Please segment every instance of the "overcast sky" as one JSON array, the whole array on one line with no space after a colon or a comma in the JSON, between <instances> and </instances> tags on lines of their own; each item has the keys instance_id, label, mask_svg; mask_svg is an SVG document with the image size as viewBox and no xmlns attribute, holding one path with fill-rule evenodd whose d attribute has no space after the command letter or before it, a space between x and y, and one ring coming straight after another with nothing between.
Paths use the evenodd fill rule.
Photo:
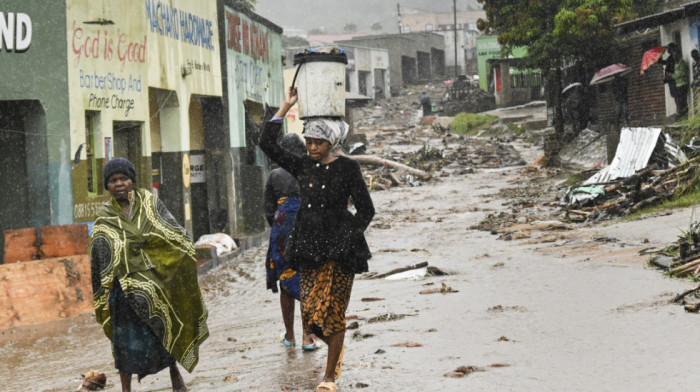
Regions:
<instances>
[{"instance_id":1,"label":"overcast sky","mask_svg":"<svg viewBox=\"0 0 700 392\"><path fill-rule=\"evenodd\" d=\"M344 25L353 23L358 27L358 31L370 32L370 26L378 22L383 28L382 33L398 33L397 10L398 3L403 14L412 11L439 12L453 12L453 0L402 0L398 1L384 0L328 0L324 1L312 0L258 0L255 12L276 24L288 29L295 28L310 29L323 27L330 33L342 33ZM457 10L481 9L481 5L475 0L456 0Z\"/></svg>"}]
</instances>

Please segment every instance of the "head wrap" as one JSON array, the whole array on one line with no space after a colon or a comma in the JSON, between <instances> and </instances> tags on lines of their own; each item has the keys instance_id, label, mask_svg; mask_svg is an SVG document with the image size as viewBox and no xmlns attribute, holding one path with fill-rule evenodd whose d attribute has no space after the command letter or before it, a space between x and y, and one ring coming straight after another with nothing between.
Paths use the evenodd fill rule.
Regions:
<instances>
[{"instance_id":1,"label":"head wrap","mask_svg":"<svg viewBox=\"0 0 700 392\"><path fill-rule=\"evenodd\" d=\"M306 154L306 149L304 141L295 133L290 133L283 135L280 144L282 148L288 151L293 152L298 155L302 155Z\"/></svg>"},{"instance_id":2,"label":"head wrap","mask_svg":"<svg viewBox=\"0 0 700 392\"><path fill-rule=\"evenodd\" d=\"M108 181L110 177L114 174L119 173L123 174L130 178L135 184L136 180L136 173L134 165L127 159L123 158L113 158L107 162L103 169L104 188L107 189Z\"/></svg>"},{"instance_id":3,"label":"head wrap","mask_svg":"<svg viewBox=\"0 0 700 392\"><path fill-rule=\"evenodd\" d=\"M305 121L304 126L303 136L307 138L323 139L328 141L331 145L331 149L334 149L343 143L348 133L349 125L341 119L315 118Z\"/></svg>"}]
</instances>

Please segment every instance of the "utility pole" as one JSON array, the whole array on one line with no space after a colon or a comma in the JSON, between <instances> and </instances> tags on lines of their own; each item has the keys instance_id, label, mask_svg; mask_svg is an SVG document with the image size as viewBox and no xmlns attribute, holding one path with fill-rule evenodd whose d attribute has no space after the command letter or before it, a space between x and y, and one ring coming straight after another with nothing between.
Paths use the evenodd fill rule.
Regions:
<instances>
[{"instance_id":1,"label":"utility pole","mask_svg":"<svg viewBox=\"0 0 700 392\"><path fill-rule=\"evenodd\" d=\"M400 6L400 5L401 4L397 3L398 22L399 35L400 34L402 33L401 19Z\"/></svg>"},{"instance_id":2,"label":"utility pole","mask_svg":"<svg viewBox=\"0 0 700 392\"><path fill-rule=\"evenodd\" d=\"M456 0L453 0L454 23L453 27L454 31L454 54L455 58L454 62L455 66L455 82L458 78L459 74L458 59L457 55L458 51L458 46L457 48L458 43L457 34L457 15Z\"/></svg>"}]
</instances>

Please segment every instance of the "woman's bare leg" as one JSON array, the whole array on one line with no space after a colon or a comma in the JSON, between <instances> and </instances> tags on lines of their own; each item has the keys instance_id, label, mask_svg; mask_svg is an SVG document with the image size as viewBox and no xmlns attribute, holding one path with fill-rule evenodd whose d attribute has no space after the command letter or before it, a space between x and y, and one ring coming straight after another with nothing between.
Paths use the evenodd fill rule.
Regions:
<instances>
[{"instance_id":1,"label":"woman's bare leg","mask_svg":"<svg viewBox=\"0 0 700 392\"><path fill-rule=\"evenodd\" d=\"M132 374L121 371L119 371L121 384L122 388L122 392L131 392L131 384Z\"/></svg>"},{"instance_id":2,"label":"woman's bare leg","mask_svg":"<svg viewBox=\"0 0 700 392\"><path fill-rule=\"evenodd\" d=\"M170 374L173 390L173 392L184 392L188 390L183 379L177 367L177 363L173 363L170 367Z\"/></svg>"},{"instance_id":3,"label":"woman's bare leg","mask_svg":"<svg viewBox=\"0 0 700 392\"><path fill-rule=\"evenodd\" d=\"M335 382L335 371L343 346L345 331L342 331L329 336L321 336L320 338L325 342L328 347L328 352L327 363L323 381L326 382Z\"/></svg>"},{"instance_id":4,"label":"woman's bare leg","mask_svg":"<svg viewBox=\"0 0 700 392\"><path fill-rule=\"evenodd\" d=\"M288 294L283 290L280 290L280 303L282 312L283 320L285 327L286 332L285 335L285 339L289 342L295 342L294 331L293 323L294 324L295 301L294 297Z\"/></svg>"}]
</instances>

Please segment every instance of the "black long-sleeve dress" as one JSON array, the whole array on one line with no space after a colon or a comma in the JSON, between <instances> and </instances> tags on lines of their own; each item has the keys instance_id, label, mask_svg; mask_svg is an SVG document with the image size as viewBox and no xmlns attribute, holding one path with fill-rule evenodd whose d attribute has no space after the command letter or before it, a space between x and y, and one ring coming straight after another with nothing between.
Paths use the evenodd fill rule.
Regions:
<instances>
[{"instance_id":1,"label":"black long-sleeve dress","mask_svg":"<svg viewBox=\"0 0 700 392\"><path fill-rule=\"evenodd\" d=\"M358 163L346 157L340 156L329 164L324 164L314 161L309 155L298 155L282 148L277 142L281 129L281 123L266 121L263 127L259 145L266 155L294 176L298 181L301 203L288 243L286 256L293 269L303 271L316 268L331 260L344 270L356 273L368 272L367 260L372 257L363 233L376 213L372 201ZM348 202L351 197L356 210L354 214L348 210Z\"/></svg>"}]
</instances>

